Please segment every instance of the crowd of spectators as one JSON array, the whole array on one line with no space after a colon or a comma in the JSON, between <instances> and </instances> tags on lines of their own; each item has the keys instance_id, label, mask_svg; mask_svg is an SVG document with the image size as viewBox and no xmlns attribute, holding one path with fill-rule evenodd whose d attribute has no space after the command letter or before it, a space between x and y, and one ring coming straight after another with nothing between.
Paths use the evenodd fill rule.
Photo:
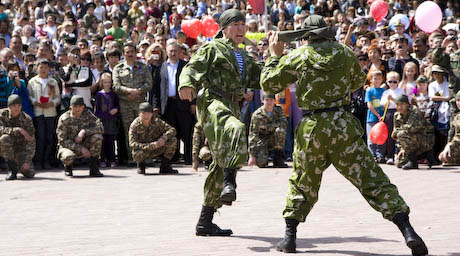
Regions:
<instances>
[{"instance_id":1,"label":"crowd of spectators","mask_svg":"<svg viewBox=\"0 0 460 256\"><path fill-rule=\"evenodd\" d=\"M397 14L405 14L410 21L421 1L393 0L388 1L389 11L384 20L377 22L369 15L370 2L363 0L282 0L268 1L268 15L254 14L249 2L238 0L114 0L2 0L0 4L0 108L7 108L7 97L12 94L19 94L22 99L23 111L33 118L36 130L37 150L34 160L36 169L47 168L58 164L56 157L56 119L68 108L71 95L83 95L86 107L92 109L99 117L112 120L105 131L109 141L116 141L117 148L110 144L101 158L107 162L130 162L122 123L123 115L119 110L117 92L113 92L108 96L116 103L109 116L103 116L97 107L104 98L98 92L111 92L110 84L112 71L127 55L125 44L134 45L136 59L148 65L151 71L153 84L145 99L151 103L157 113L178 130L177 136L184 142L184 164L191 164L191 143L195 118L195 103L186 104L178 99L177 87L180 70L200 46L212 39L201 36L195 39L189 37L181 29L182 22L192 19L202 19L209 15L217 21L222 12L230 8L240 9L246 16L248 33L261 35L244 46L251 56L262 64L268 56L268 41L263 35L266 29L284 31L299 28L306 17L312 13L324 16L329 25L336 30L336 39L352 48L364 72L368 73L368 80L362 88L353 94L352 112L361 120L364 129L370 128L383 117L384 108L388 106L385 121L391 130L395 104L391 101L401 94L406 94L412 104L427 113L435 104L438 115L431 120L436 132L435 154L440 153L448 141L449 121L456 109L449 101L454 96L447 86L455 68L444 57L450 55L450 61L460 58L460 2L453 0L435 0L443 11L443 21L439 29L431 33L422 32L413 23L407 24L402 19L390 24L391 18ZM284 153L287 160L292 159L293 133L302 116L302 111L297 107L295 93L297 85L293 84L282 93L276 96L278 104L282 106L288 119L288 128ZM262 105L262 91L248 90L242 103L242 118L249 128L250 114ZM392 164L397 150L390 137L386 145L377 147L368 142L378 162ZM373 94L371 88L377 87L388 91ZM300 45L293 43L286 47L287 52ZM44 65L38 65L38 59L47 59ZM178 161L181 156L177 153L173 161Z\"/></svg>"}]
</instances>

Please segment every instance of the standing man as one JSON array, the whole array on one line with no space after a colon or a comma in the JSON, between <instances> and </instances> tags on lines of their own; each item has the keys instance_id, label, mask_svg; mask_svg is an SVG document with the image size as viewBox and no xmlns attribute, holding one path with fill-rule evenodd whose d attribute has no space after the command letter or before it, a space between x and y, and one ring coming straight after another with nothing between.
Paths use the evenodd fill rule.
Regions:
<instances>
[{"instance_id":1,"label":"standing man","mask_svg":"<svg viewBox=\"0 0 460 256\"><path fill-rule=\"evenodd\" d=\"M160 170L160 174L175 174L179 172L171 168L170 161L176 150L177 139L175 137L175 129L155 115L153 113L153 107L147 102L139 104L139 117L136 118L131 125L129 131L129 137L130 147L132 151L132 155L138 166L138 174L145 174L146 166L144 160L148 158L159 157L161 161Z\"/></svg>"},{"instance_id":2,"label":"standing man","mask_svg":"<svg viewBox=\"0 0 460 256\"><path fill-rule=\"evenodd\" d=\"M192 103L187 100L181 100L178 96L179 77L186 63L186 62L180 59L180 47L176 41L167 44L166 51L168 59L161 64L160 79L160 90L154 90L154 93L160 93L160 95L154 95L153 100L154 108L159 110L159 111L168 124L175 128L177 132L177 147L173 162L179 160L179 151L180 147L179 139L182 139L184 143L184 159L186 165L190 165L192 161L192 152L193 116L195 112L195 103Z\"/></svg>"},{"instance_id":3,"label":"standing man","mask_svg":"<svg viewBox=\"0 0 460 256\"><path fill-rule=\"evenodd\" d=\"M180 77L179 95L181 99L192 101L195 97L195 93L198 89L197 110L198 122L202 125L204 133L208 141L213 160L204 188L204 201L200 218L196 227L196 234L204 236L228 236L232 234L232 230L223 230L211 222L214 212L224 204L231 205L236 199L236 184L235 180L237 171L246 163L248 156L245 126L240 120L240 109L239 104L242 100L246 88L259 88L260 67L256 63L246 52L237 46L243 42L246 31L245 18L241 12L235 9L231 9L224 12L219 19L220 30L213 40L199 48L190 61L184 68Z\"/></svg>"},{"instance_id":4,"label":"standing man","mask_svg":"<svg viewBox=\"0 0 460 256\"><path fill-rule=\"evenodd\" d=\"M358 120L348 111L350 103L350 95L364 84L366 77L361 70L358 62L349 48L335 41L334 33L320 15L311 15L304 22L301 30L280 34L276 32L269 33L269 47L271 56L267 61L261 76L261 85L265 92L278 93L294 82L298 84L296 94L299 106L304 110L304 116L295 133L294 171L289 181L289 189L286 208L283 213L286 223L286 236L277 246L278 251L289 252L296 252L296 230L299 223L304 221L318 199L318 195L322 174L331 164L357 188L372 207L382 213L383 217L394 222L403 234L407 245L412 249L412 255L427 255L428 251L423 241L415 232L409 222L409 209L398 191L375 161L371 153L367 148L362 138L363 130ZM282 57L284 43L278 40L289 41L301 39L304 45Z\"/></svg>"},{"instance_id":5,"label":"standing man","mask_svg":"<svg viewBox=\"0 0 460 256\"><path fill-rule=\"evenodd\" d=\"M102 141L103 137L102 134L103 130L101 121L95 116L85 107L85 103L83 97L79 95L73 95L70 101L70 109L64 113L59 117L57 129L56 131L58 140L58 156L65 168L65 176L73 176L73 161L79 158L89 158L90 172L90 176L97 177L102 177L103 175L99 170L99 158L101 154Z\"/></svg>"},{"instance_id":6,"label":"standing man","mask_svg":"<svg viewBox=\"0 0 460 256\"><path fill-rule=\"evenodd\" d=\"M287 120L284 111L281 106L275 106L275 95L264 93L263 100L264 105L259 108L252 114L251 123L249 131L249 154L250 156L248 164L251 166L256 165L261 168L267 167L268 165L270 151L273 151L274 156L273 163L273 167L278 168L286 168L287 166L284 162L283 151L285 143Z\"/></svg>"},{"instance_id":7,"label":"standing man","mask_svg":"<svg viewBox=\"0 0 460 256\"><path fill-rule=\"evenodd\" d=\"M120 110L125 136L126 145L129 146L128 135L130 125L139 114L138 108L140 103L144 102L148 91L152 88L153 83L151 74L148 66L141 62L136 60L136 45L132 42L128 42L124 44L123 49L124 61L115 66L112 73L113 81L113 90L118 96L120 100ZM128 147L128 161L133 164L131 153L131 151Z\"/></svg>"},{"instance_id":8,"label":"standing man","mask_svg":"<svg viewBox=\"0 0 460 256\"><path fill-rule=\"evenodd\" d=\"M8 170L8 174L6 180L17 180L17 173L20 172L27 178L34 178L35 173L31 168L32 157L35 155L35 131L31 117L22 112L22 101L19 95L10 95L7 102L8 108L0 109L0 157L4 158L6 162Z\"/></svg>"}]
</instances>

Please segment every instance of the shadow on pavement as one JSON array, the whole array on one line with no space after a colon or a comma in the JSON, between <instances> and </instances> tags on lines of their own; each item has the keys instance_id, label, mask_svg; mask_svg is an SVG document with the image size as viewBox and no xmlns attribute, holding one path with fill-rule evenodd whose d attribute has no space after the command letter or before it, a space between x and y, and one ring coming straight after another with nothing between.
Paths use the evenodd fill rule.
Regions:
<instances>
[{"instance_id":1,"label":"shadow on pavement","mask_svg":"<svg viewBox=\"0 0 460 256\"><path fill-rule=\"evenodd\" d=\"M79 179L85 179L89 178L92 179L96 179L113 178L126 178L129 176L112 175L108 175L106 174L105 173L103 177L92 177L87 174L85 175L75 175L75 171L74 170L74 175L71 177L68 178Z\"/></svg>"},{"instance_id":2,"label":"shadow on pavement","mask_svg":"<svg viewBox=\"0 0 460 256\"><path fill-rule=\"evenodd\" d=\"M193 175L196 173L182 173L172 174L168 174L152 173L145 173L144 176L184 176Z\"/></svg>"},{"instance_id":3,"label":"shadow on pavement","mask_svg":"<svg viewBox=\"0 0 460 256\"><path fill-rule=\"evenodd\" d=\"M382 242L402 242L400 241L383 239L367 237L324 237L322 238L312 238L314 239L299 238L296 240L297 246L297 252L305 253L322 254L339 254L356 256L371 255L390 255L388 254L375 254L370 252L350 251L328 250L320 251L322 250L313 250L303 251L303 249L317 248L316 244L331 244L353 242L371 243ZM253 240L262 241L270 243L272 245L265 247L247 247L251 250L257 252L268 252L272 249L274 249L277 243L283 239L280 237L270 237L248 236L235 236L234 234L233 238L237 238ZM399 256L397 255L391 255L394 256Z\"/></svg>"},{"instance_id":4,"label":"shadow on pavement","mask_svg":"<svg viewBox=\"0 0 460 256\"><path fill-rule=\"evenodd\" d=\"M66 180L64 178L60 178L46 177L39 177L35 176L34 178L18 178L18 180L25 181L42 180L49 180L58 181L62 181Z\"/></svg>"}]
</instances>

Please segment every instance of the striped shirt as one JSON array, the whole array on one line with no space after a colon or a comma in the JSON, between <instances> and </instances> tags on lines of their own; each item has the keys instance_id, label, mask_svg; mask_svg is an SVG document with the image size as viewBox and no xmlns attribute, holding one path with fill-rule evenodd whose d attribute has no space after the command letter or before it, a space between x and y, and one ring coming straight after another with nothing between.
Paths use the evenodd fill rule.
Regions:
<instances>
[{"instance_id":1,"label":"striped shirt","mask_svg":"<svg viewBox=\"0 0 460 256\"><path fill-rule=\"evenodd\" d=\"M239 66L239 72L241 78L243 75L243 58L240 52L238 50L238 52L234 50L235 51L233 51Z\"/></svg>"}]
</instances>

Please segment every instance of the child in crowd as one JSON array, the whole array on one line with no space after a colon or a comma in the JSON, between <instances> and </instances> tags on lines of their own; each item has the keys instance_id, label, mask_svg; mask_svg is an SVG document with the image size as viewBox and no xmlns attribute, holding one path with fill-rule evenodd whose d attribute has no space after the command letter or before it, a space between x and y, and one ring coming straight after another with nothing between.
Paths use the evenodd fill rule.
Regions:
<instances>
[{"instance_id":1,"label":"child in crowd","mask_svg":"<svg viewBox=\"0 0 460 256\"><path fill-rule=\"evenodd\" d=\"M404 92L404 94L408 96L409 101L410 103L414 94L413 92L416 87L416 81L415 81L419 75L419 70L417 66L414 62L409 62L404 65L402 80L399 84L399 88L401 88Z\"/></svg>"},{"instance_id":2,"label":"child in crowd","mask_svg":"<svg viewBox=\"0 0 460 256\"><path fill-rule=\"evenodd\" d=\"M106 167L110 167L114 164L115 160L115 150L114 143L116 136L118 132L117 119L117 115L116 115L119 111L119 101L117 96L112 90L112 81L111 74L107 72L102 74L99 81L99 85L103 89L95 94L95 115L100 118L103 125L103 138L102 149L101 164L105 159Z\"/></svg>"},{"instance_id":3,"label":"child in crowd","mask_svg":"<svg viewBox=\"0 0 460 256\"><path fill-rule=\"evenodd\" d=\"M28 88L30 100L34 106L35 117L34 122L36 129L36 137L37 141L36 145L35 162L35 168L51 169L50 161L52 149L55 143L56 121L57 114L56 107L60 104L61 100L58 83L55 79L49 76L50 66L50 62L46 59L39 59L37 62L37 67L38 75L35 76L29 81Z\"/></svg>"},{"instance_id":4,"label":"child in crowd","mask_svg":"<svg viewBox=\"0 0 460 256\"><path fill-rule=\"evenodd\" d=\"M370 139L370 131L372 127L382 119L383 114L384 110L380 103L382 95L385 90L384 88L380 88L383 82L383 73L379 70L372 70L370 76L370 81L373 87L369 87L366 91L365 98L365 103L367 104L368 110L366 123L367 141L369 149L372 153L376 159L378 163L385 163L383 152L383 146L372 143Z\"/></svg>"},{"instance_id":5,"label":"child in crowd","mask_svg":"<svg viewBox=\"0 0 460 256\"><path fill-rule=\"evenodd\" d=\"M388 89L383 92L380 104L383 108L387 107L387 110L384 121L388 129L388 133L391 134L393 130L393 125L394 115L396 111L396 105L394 101L397 98L402 95L405 95L404 90L398 87L400 77L398 73L394 71L392 71L387 74L387 79L386 83L389 89ZM390 135L384 145L384 154L387 158L386 163L391 165L395 164L394 163L395 146L396 142Z\"/></svg>"},{"instance_id":6,"label":"child in crowd","mask_svg":"<svg viewBox=\"0 0 460 256\"><path fill-rule=\"evenodd\" d=\"M424 76L419 76L416 81L416 87L413 91L413 95L411 103L412 105L416 105L419 109L424 115L426 118L427 107L430 100L430 99L428 95L428 84L429 80Z\"/></svg>"},{"instance_id":7,"label":"child in crowd","mask_svg":"<svg viewBox=\"0 0 460 256\"><path fill-rule=\"evenodd\" d=\"M440 103L437 111L438 113L438 119L433 122L435 129L435 141L434 152L437 156L444 148L447 143L447 140L449 128L449 123L450 113L448 99L449 101L449 92L447 76L448 74L446 69L438 65L433 65L431 69L434 81L430 83L428 89L430 100L436 102Z\"/></svg>"}]
</instances>

